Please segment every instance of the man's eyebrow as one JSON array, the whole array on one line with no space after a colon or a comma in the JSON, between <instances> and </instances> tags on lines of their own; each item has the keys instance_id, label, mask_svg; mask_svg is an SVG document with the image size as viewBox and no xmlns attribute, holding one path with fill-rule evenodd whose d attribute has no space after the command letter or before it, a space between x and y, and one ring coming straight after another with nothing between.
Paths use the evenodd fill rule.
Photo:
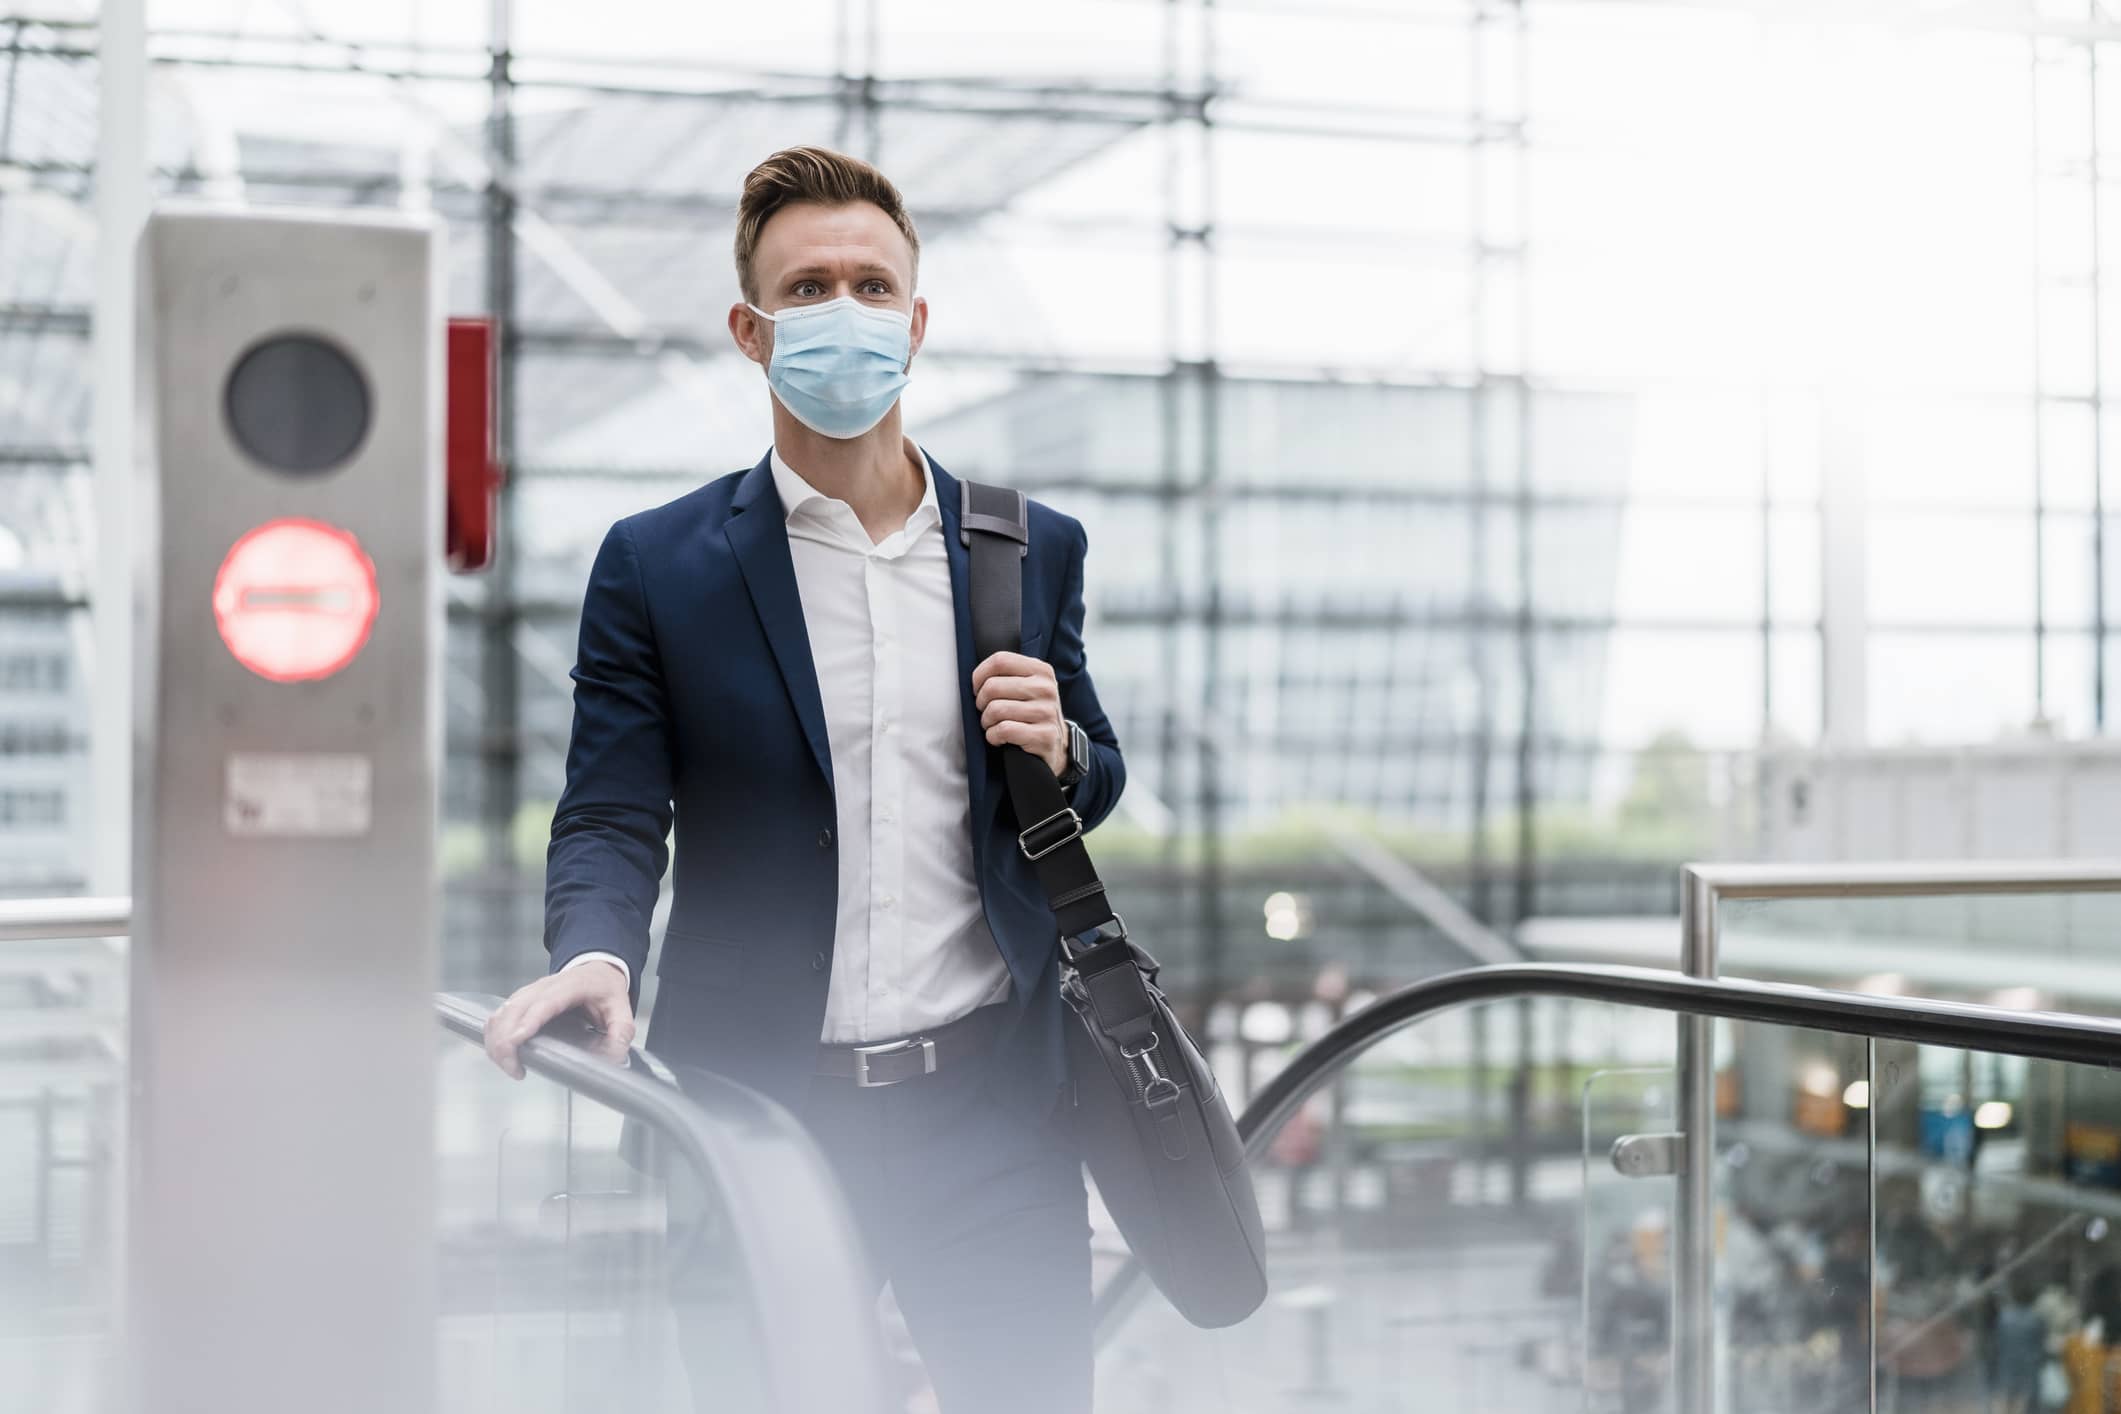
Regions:
<instances>
[{"instance_id":1,"label":"man's eyebrow","mask_svg":"<svg viewBox=\"0 0 2121 1414\"><path fill-rule=\"evenodd\" d=\"M784 277L784 282L836 274L838 267L829 264L813 263L789 271ZM889 266L880 262L864 262L854 267L855 273L865 276L872 275L882 275L896 280L896 272Z\"/></svg>"}]
</instances>

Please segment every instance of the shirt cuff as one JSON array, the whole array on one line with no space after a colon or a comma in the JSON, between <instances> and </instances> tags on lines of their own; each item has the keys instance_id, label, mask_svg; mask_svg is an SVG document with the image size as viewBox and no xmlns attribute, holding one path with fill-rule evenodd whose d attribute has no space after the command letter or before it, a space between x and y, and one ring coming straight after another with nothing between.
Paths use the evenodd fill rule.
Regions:
<instances>
[{"instance_id":1,"label":"shirt cuff","mask_svg":"<svg viewBox=\"0 0 2121 1414\"><path fill-rule=\"evenodd\" d=\"M631 988L631 969L624 959L613 953L601 951L590 951L579 954L561 966L558 972L564 972L578 966L591 962L604 962L619 969Z\"/></svg>"}]
</instances>

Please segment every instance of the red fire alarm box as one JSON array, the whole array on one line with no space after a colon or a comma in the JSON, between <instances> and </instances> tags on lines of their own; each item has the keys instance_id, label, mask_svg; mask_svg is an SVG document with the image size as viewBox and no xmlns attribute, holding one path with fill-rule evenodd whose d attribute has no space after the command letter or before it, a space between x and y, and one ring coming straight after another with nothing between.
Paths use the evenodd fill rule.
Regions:
<instances>
[{"instance_id":1,"label":"red fire alarm box","mask_svg":"<svg viewBox=\"0 0 2121 1414\"><path fill-rule=\"evenodd\" d=\"M447 333L447 566L456 573L470 573L489 567L495 558L499 491L503 471L496 458L496 345L493 320L483 318L451 318Z\"/></svg>"}]
</instances>

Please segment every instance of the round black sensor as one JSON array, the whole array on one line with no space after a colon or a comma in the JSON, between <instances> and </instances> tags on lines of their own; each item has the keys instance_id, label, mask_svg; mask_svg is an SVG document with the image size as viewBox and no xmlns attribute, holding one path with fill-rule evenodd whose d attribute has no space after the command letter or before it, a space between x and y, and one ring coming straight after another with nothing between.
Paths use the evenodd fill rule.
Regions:
<instances>
[{"instance_id":1,"label":"round black sensor","mask_svg":"<svg viewBox=\"0 0 2121 1414\"><path fill-rule=\"evenodd\" d=\"M335 345L310 334L289 334L270 337L246 350L228 377L225 398L227 418L235 440L247 454L269 469L296 475L318 475L331 471L352 456L369 429L371 406L368 384L357 365Z\"/></svg>"}]
</instances>

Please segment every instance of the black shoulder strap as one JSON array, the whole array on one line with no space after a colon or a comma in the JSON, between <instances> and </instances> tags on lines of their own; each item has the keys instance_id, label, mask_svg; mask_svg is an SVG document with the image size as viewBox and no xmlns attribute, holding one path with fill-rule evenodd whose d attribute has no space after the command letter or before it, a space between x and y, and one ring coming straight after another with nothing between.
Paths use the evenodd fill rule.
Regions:
<instances>
[{"instance_id":1,"label":"black shoulder strap","mask_svg":"<svg viewBox=\"0 0 2121 1414\"><path fill-rule=\"evenodd\" d=\"M1124 941L1125 927L1111 907L1080 837L1082 825L1053 773L1040 758L1012 744L1001 747L1010 800L1019 826L1019 847L1032 863L1065 942L1096 929L1101 941ZM960 537L969 550L971 610L976 662L1000 651L1021 652L1022 562L1028 551L1027 501L1021 491L961 480Z\"/></svg>"}]
</instances>

